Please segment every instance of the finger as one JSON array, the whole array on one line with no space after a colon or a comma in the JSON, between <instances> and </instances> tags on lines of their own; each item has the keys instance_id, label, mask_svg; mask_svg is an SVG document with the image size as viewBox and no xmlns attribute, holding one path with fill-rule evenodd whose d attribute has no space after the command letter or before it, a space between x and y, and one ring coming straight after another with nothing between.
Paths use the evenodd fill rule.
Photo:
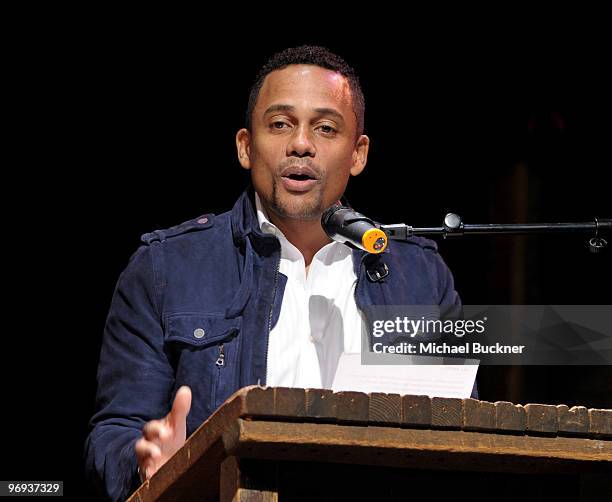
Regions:
<instances>
[{"instance_id":1,"label":"finger","mask_svg":"<svg viewBox=\"0 0 612 502\"><path fill-rule=\"evenodd\" d=\"M148 457L147 459L140 468L141 477L145 480L150 479L159 469L162 464L151 457Z\"/></svg>"},{"instance_id":2,"label":"finger","mask_svg":"<svg viewBox=\"0 0 612 502\"><path fill-rule=\"evenodd\" d=\"M146 423L144 427L142 432L143 436L146 440L155 442L156 444L161 445L163 441L167 439L170 434L167 426L163 421L157 420L153 420Z\"/></svg>"},{"instance_id":3,"label":"finger","mask_svg":"<svg viewBox=\"0 0 612 502\"><path fill-rule=\"evenodd\" d=\"M143 438L140 438L135 444L135 451L138 463L141 468L149 465L150 462L154 462L162 458L162 454L161 450L158 445Z\"/></svg>"},{"instance_id":4,"label":"finger","mask_svg":"<svg viewBox=\"0 0 612 502\"><path fill-rule=\"evenodd\" d=\"M182 425L184 426L186 422L186 418L190 410L192 397L191 389L187 386L181 386L178 390L175 397L171 411L168 417L168 419L173 426Z\"/></svg>"},{"instance_id":5,"label":"finger","mask_svg":"<svg viewBox=\"0 0 612 502\"><path fill-rule=\"evenodd\" d=\"M149 458L143 465L144 466L139 466L138 471L142 482L151 478L155 473L158 469L157 465L154 461Z\"/></svg>"}]
</instances>

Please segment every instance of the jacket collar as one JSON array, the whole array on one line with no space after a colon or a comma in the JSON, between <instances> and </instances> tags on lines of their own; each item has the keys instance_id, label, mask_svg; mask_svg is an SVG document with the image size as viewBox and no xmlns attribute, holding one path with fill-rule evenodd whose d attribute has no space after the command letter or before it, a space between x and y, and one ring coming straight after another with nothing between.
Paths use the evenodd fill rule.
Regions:
<instances>
[{"instance_id":1,"label":"jacket collar","mask_svg":"<svg viewBox=\"0 0 612 502\"><path fill-rule=\"evenodd\" d=\"M232 236L235 244L242 247L247 236L257 229L257 218L255 213L254 190L251 184L240 196L232 208L230 217L231 221Z\"/></svg>"}]
</instances>

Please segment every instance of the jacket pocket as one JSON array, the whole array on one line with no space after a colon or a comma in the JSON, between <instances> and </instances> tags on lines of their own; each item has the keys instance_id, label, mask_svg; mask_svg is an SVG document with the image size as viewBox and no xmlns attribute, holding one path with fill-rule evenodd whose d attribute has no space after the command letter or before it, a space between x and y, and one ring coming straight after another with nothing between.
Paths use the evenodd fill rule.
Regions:
<instances>
[{"instance_id":1,"label":"jacket pocket","mask_svg":"<svg viewBox=\"0 0 612 502\"><path fill-rule=\"evenodd\" d=\"M177 386L185 384L191 386L193 394L192 407L198 407L204 416L208 416L230 395L237 389L239 369L237 366L242 318L226 319L223 314L183 313L167 314L165 321L165 347L175 369Z\"/></svg>"},{"instance_id":2,"label":"jacket pocket","mask_svg":"<svg viewBox=\"0 0 612 502\"><path fill-rule=\"evenodd\" d=\"M226 319L223 314L213 314L181 313L179 314L168 314L166 317L166 342L180 342L191 346L204 348L208 346L217 344L233 337L240 331L242 318Z\"/></svg>"}]
</instances>

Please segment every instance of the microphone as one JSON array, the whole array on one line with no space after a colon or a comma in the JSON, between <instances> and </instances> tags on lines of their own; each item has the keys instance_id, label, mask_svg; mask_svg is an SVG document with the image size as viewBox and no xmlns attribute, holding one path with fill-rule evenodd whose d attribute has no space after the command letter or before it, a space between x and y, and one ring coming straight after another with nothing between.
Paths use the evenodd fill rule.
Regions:
<instances>
[{"instance_id":1,"label":"microphone","mask_svg":"<svg viewBox=\"0 0 612 502\"><path fill-rule=\"evenodd\" d=\"M324 212L321 219L321 223L323 228L326 233L332 240L351 245L354 247L361 249L373 254L377 254L383 252L387 246L387 236L383 231L376 227L373 221L338 201Z\"/></svg>"}]
</instances>

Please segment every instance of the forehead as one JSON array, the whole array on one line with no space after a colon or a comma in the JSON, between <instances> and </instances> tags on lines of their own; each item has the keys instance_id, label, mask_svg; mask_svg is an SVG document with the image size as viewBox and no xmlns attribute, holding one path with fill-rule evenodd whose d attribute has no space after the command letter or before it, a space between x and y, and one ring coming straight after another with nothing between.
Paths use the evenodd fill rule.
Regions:
<instances>
[{"instance_id":1,"label":"forehead","mask_svg":"<svg viewBox=\"0 0 612 502\"><path fill-rule=\"evenodd\" d=\"M312 65L290 65L280 70L276 70L267 75L259 94L256 109L261 113L270 105L279 103L308 108L333 107L346 116L352 109L350 86L346 78L339 73Z\"/></svg>"}]
</instances>

